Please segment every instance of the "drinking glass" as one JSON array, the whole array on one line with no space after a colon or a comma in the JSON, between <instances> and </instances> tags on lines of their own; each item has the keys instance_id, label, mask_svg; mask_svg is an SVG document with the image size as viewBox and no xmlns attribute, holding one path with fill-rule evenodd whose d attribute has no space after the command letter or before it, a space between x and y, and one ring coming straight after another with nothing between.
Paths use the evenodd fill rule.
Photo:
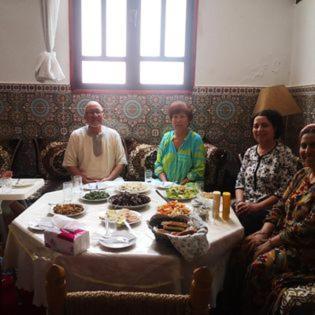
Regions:
<instances>
[{"instance_id":1,"label":"drinking glass","mask_svg":"<svg viewBox=\"0 0 315 315\"><path fill-rule=\"evenodd\" d=\"M80 175L76 175L72 177L73 187L73 194L75 198L80 198L82 193L83 188L82 183L82 177Z\"/></svg>"},{"instance_id":2,"label":"drinking glass","mask_svg":"<svg viewBox=\"0 0 315 315\"><path fill-rule=\"evenodd\" d=\"M70 203L72 200L73 186L72 182L64 182L63 185L63 199L64 203Z\"/></svg>"},{"instance_id":3,"label":"drinking glass","mask_svg":"<svg viewBox=\"0 0 315 315\"><path fill-rule=\"evenodd\" d=\"M109 226L110 224L113 228L113 230L116 230L116 228L118 216L117 210L113 209L107 209L106 215L108 223Z\"/></svg>"},{"instance_id":4,"label":"drinking glass","mask_svg":"<svg viewBox=\"0 0 315 315\"><path fill-rule=\"evenodd\" d=\"M153 170L147 169L145 171L145 182L149 184L150 183L152 182L152 174L153 176L152 171Z\"/></svg>"}]
</instances>

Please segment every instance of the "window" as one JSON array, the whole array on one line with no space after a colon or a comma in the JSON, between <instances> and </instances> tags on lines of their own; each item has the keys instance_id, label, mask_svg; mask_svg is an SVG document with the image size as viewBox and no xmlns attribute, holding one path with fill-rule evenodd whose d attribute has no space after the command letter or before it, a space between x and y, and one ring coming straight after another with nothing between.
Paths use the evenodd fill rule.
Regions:
<instances>
[{"instance_id":1,"label":"window","mask_svg":"<svg viewBox=\"0 0 315 315\"><path fill-rule=\"evenodd\" d=\"M71 0L71 7L71 83L73 88L80 89L191 89L193 82L193 62L194 42L193 38L195 23L194 19L197 1L193 0Z\"/></svg>"}]
</instances>

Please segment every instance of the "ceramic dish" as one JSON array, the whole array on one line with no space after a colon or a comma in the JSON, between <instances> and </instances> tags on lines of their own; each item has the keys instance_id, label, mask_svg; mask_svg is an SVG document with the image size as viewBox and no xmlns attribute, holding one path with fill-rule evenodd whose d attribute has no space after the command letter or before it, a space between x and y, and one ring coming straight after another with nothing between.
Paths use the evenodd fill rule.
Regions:
<instances>
[{"instance_id":1,"label":"ceramic dish","mask_svg":"<svg viewBox=\"0 0 315 315\"><path fill-rule=\"evenodd\" d=\"M136 242L136 237L132 234L128 232L124 231L116 231L109 237L103 237L99 239L99 244L107 248L114 249L120 249L129 247L135 244Z\"/></svg>"},{"instance_id":2,"label":"ceramic dish","mask_svg":"<svg viewBox=\"0 0 315 315\"><path fill-rule=\"evenodd\" d=\"M167 189L171 187L172 186L177 185L173 182L166 181L168 182L161 182L156 185L157 188L160 189Z\"/></svg>"},{"instance_id":3,"label":"ceramic dish","mask_svg":"<svg viewBox=\"0 0 315 315\"><path fill-rule=\"evenodd\" d=\"M81 197L80 200L88 203L97 203L106 202L108 198L107 196L107 198L95 199L96 200L87 199L83 197Z\"/></svg>"},{"instance_id":4,"label":"ceramic dish","mask_svg":"<svg viewBox=\"0 0 315 315\"><path fill-rule=\"evenodd\" d=\"M117 209L127 208L133 210L141 209L149 205L151 203L149 202L144 204L131 206L127 205L119 205L113 204L110 202L109 201L110 206Z\"/></svg>"},{"instance_id":5,"label":"ceramic dish","mask_svg":"<svg viewBox=\"0 0 315 315\"><path fill-rule=\"evenodd\" d=\"M97 182L95 183L90 183L83 185L83 189L87 191L99 190L103 190L107 188L109 186L108 183L104 182Z\"/></svg>"},{"instance_id":6,"label":"ceramic dish","mask_svg":"<svg viewBox=\"0 0 315 315\"><path fill-rule=\"evenodd\" d=\"M29 223L28 228L36 232L42 232L49 228L53 228L54 225L53 224L51 220L52 219L47 218L43 218L39 220L35 220Z\"/></svg>"},{"instance_id":7,"label":"ceramic dish","mask_svg":"<svg viewBox=\"0 0 315 315\"><path fill-rule=\"evenodd\" d=\"M150 187L146 184L141 182L126 182L118 187L116 190L119 192L127 192L131 194L141 194L146 193L150 191Z\"/></svg>"},{"instance_id":8,"label":"ceramic dish","mask_svg":"<svg viewBox=\"0 0 315 315\"><path fill-rule=\"evenodd\" d=\"M28 226L29 229L37 232L43 232L45 229L46 228L38 223L30 223Z\"/></svg>"},{"instance_id":9,"label":"ceramic dish","mask_svg":"<svg viewBox=\"0 0 315 315\"><path fill-rule=\"evenodd\" d=\"M26 181L19 181L21 182L12 185L13 188L23 188L33 186L34 183Z\"/></svg>"},{"instance_id":10,"label":"ceramic dish","mask_svg":"<svg viewBox=\"0 0 315 315\"><path fill-rule=\"evenodd\" d=\"M53 214L58 214L63 215L69 217L75 217L80 216L86 213L86 210L84 206L80 204L65 204L61 205L57 204L51 209L50 213ZM64 207L68 205L71 205L80 207L81 209L82 207L82 211L73 213L63 213L61 212L57 213L55 212L55 208L59 206Z\"/></svg>"},{"instance_id":11,"label":"ceramic dish","mask_svg":"<svg viewBox=\"0 0 315 315\"><path fill-rule=\"evenodd\" d=\"M142 217L140 213L129 209L123 208L125 209L115 210L108 210L109 212L107 213L109 220L109 222L116 222L116 224L121 226L124 225L124 220L126 219L129 224L132 225L137 224L141 222L141 217ZM103 215L99 217L101 220L105 220L105 216Z\"/></svg>"}]
</instances>

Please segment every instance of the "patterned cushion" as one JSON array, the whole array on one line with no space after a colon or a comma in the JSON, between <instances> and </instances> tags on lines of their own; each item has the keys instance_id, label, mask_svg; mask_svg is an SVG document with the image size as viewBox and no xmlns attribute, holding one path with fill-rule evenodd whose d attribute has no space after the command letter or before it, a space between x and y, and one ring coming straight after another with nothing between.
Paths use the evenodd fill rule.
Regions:
<instances>
[{"instance_id":1,"label":"patterned cushion","mask_svg":"<svg viewBox=\"0 0 315 315\"><path fill-rule=\"evenodd\" d=\"M283 291L282 296L282 300L279 309L279 314L315 314L310 312L315 309L315 283L310 283L306 285L301 285L294 287L287 288Z\"/></svg>"},{"instance_id":2,"label":"patterned cushion","mask_svg":"<svg viewBox=\"0 0 315 315\"><path fill-rule=\"evenodd\" d=\"M1 172L6 170L10 170L11 168L11 157L8 151L6 151L1 145L0 147L0 170Z\"/></svg>"},{"instance_id":3,"label":"patterned cushion","mask_svg":"<svg viewBox=\"0 0 315 315\"><path fill-rule=\"evenodd\" d=\"M40 158L41 162L40 164L41 172L44 174L45 178L68 179L70 175L67 171L62 165L63 160L65 151L68 142L55 141L57 142L52 142L47 145L40 153Z\"/></svg>"},{"instance_id":4,"label":"patterned cushion","mask_svg":"<svg viewBox=\"0 0 315 315\"><path fill-rule=\"evenodd\" d=\"M20 146L21 140L15 139L13 140L4 140L0 141L0 171L8 170L12 170L12 164L14 160L18 147Z\"/></svg>"},{"instance_id":5,"label":"patterned cushion","mask_svg":"<svg viewBox=\"0 0 315 315\"><path fill-rule=\"evenodd\" d=\"M127 180L144 180L144 169L147 168L154 170L154 163L156 159L157 151L157 145L141 144L137 144L139 145L135 145L134 149L130 151L129 156L128 163L128 167L126 177Z\"/></svg>"}]
</instances>

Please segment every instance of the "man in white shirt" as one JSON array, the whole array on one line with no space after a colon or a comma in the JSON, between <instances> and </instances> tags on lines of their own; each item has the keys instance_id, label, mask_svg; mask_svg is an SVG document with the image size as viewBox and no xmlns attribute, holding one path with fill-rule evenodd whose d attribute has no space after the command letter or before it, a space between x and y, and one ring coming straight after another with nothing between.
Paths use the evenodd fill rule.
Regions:
<instances>
[{"instance_id":1,"label":"man in white shirt","mask_svg":"<svg viewBox=\"0 0 315 315\"><path fill-rule=\"evenodd\" d=\"M87 183L101 181L108 181L116 179L124 169L124 166L127 162L123 145L119 133L113 129L103 126L104 114L102 106L97 101L91 101L86 104L84 116L87 126L82 127L73 131L70 137L65 153L63 164L72 175L78 175L82 176L83 183Z\"/></svg>"}]
</instances>

